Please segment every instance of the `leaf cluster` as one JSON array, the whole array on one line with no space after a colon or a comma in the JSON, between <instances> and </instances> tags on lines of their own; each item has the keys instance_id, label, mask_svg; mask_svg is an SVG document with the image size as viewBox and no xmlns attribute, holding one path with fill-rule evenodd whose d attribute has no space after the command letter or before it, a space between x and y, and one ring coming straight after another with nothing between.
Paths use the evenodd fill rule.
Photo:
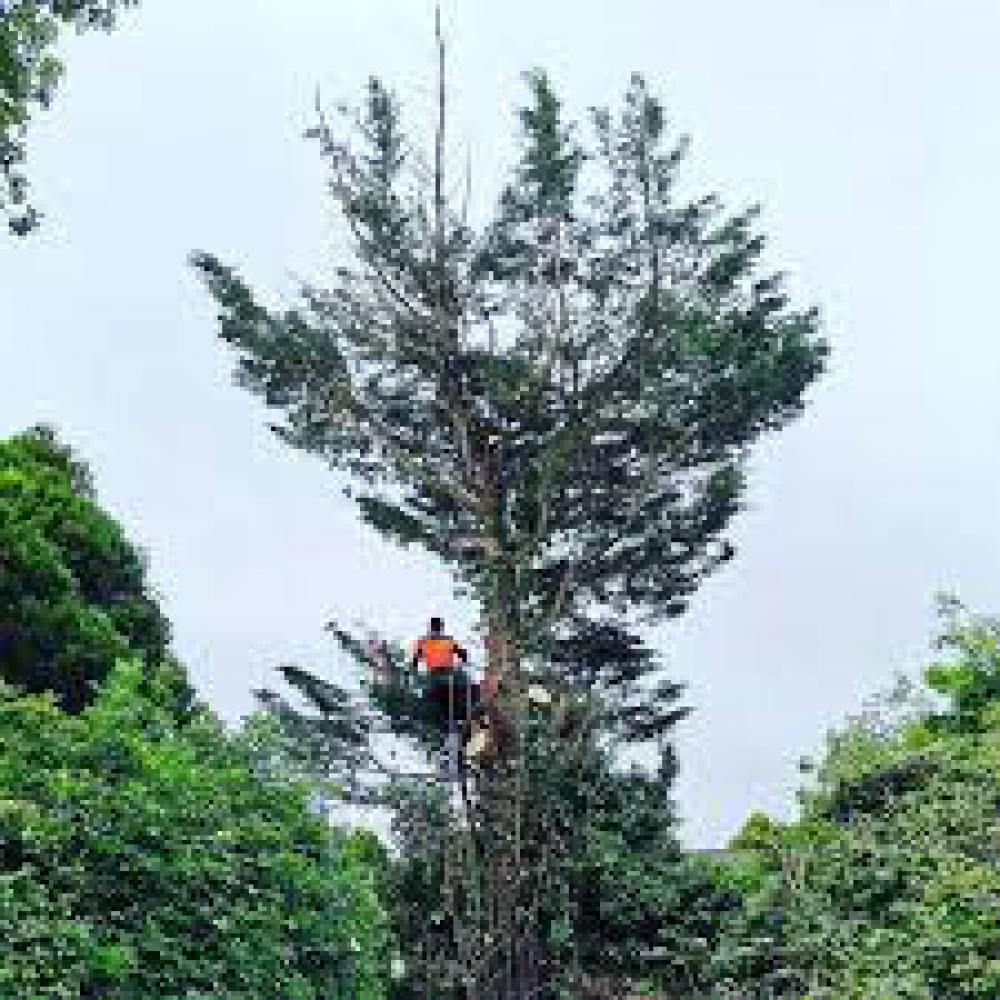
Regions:
<instances>
[{"instance_id":1,"label":"leaf cluster","mask_svg":"<svg viewBox=\"0 0 1000 1000\"><path fill-rule=\"evenodd\" d=\"M358 995L373 1000L383 995L388 949L387 927L367 860L306 810L307 788L263 777L255 765L266 742L260 729L233 736L205 711L181 727L160 700L150 700L139 664L123 662L104 683L96 701L78 716L65 715L46 695L15 695L7 689L0 699L0 918L5 958L0 968L0 996L60 998L95 996L132 1000L169 996L290 997L306 1000L343 994L351 960Z\"/></svg>"},{"instance_id":2,"label":"leaf cluster","mask_svg":"<svg viewBox=\"0 0 1000 1000\"><path fill-rule=\"evenodd\" d=\"M63 74L63 66L54 50L62 30L69 26L81 31L96 29L112 30L119 9L137 5L138 0L0 0L0 214L7 217L9 229L14 235L24 236L35 228L39 220L39 213L28 201L28 180L25 172L27 128L33 115L40 109L48 109Z\"/></svg>"}]
</instances>

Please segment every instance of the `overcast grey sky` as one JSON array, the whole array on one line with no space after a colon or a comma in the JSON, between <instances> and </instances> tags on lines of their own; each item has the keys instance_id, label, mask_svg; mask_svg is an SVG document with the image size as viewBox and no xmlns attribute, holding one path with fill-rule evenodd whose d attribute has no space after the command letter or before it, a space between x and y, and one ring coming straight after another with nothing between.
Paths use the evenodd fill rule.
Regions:
<instances>
[{"instance_id":1,"label":"overcast grey sky","mask_svg":"<svg viewBox=\"0 0 1000 1000\"><path fill-rule=\"evenodd\" d=\"M995 0L761 0L755 2L445 0L457 162L472 148L477 204L488 205L509 156L521 70L541 65L552 71L571 112L618 98L635 68L645 73L695 147L684 180L737 206L761 199L772 263L787 270L798 301L820 305L835 357L806 418L758 451L746 511L736 526L738 558L703 589L683 622L657 632L657 642L697 712L680 730L682 835L689 844L720 844L753 808L790 815L797 757L816 749L824 731L902 670L913 673L925 662L935 590L953 588L979 610L1000 610L999 339L997 335L996 276L1000 7ZM175 627L176 647L216 710L234 720L251 708L250 689L272 679L275 664L291 660L332 675L340 669L321 628L330 617L362 618L403 638L417 633L430 612L441 609L460 633L473 622L439 569L415 554L397 553L364 530L319 463L286 450L266 430L262 407L230 383L231 360L217 340L212 305L185 263L192 248L215 251L275 297L292 293L294 274L321 276L336 249L316 149L302 139L318 84L330 100L356 97L368 73L382 74L410 98L418 123L428 108L433 57L431 0L147 0L116 34L69 41L67 86L31 135L31 165L45 229L26 243L0 240L0 434L43 420L56 423L93 465L103 501L150 556L152 577Z\"/></svg>"}]
</instances>

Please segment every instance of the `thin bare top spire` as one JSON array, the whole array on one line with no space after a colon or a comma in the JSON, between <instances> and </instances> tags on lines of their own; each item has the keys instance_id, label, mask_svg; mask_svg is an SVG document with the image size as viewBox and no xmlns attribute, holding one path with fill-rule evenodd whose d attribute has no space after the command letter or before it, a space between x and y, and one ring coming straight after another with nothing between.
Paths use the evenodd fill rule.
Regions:
<instances>
[{"instance_id":1,"label":"thin bare top spire","mask_svg":"<svg viewBox=\"0 0 1000 1000\"><path fill-rule=\"evenodd\" d=\"M436 250L438 277L438 302L439 320L441 327L440 334L443 340L446 334L445 305L444 299L445 281L444 262L445 242L444 169L445 123L446 108L445 97L445 50L441 27L440 4L435 4L435 33L438 52L438 102L435 144L434 199L435 208Z\"/></svg>"},{"instance_id":2,"label":"thin bare top spire","mask_svg":"<svg viewBox=\"0 0 1000 1000\"><path fill-rule=\"evenodd\" d=\"M439 222L443 222L443 183L444 163L443 165L445 130L445 50L441 26L440 4L435 4L435 37L438 50L438 99L435 152L435 203Z\"/></svg>"}]
</instances>

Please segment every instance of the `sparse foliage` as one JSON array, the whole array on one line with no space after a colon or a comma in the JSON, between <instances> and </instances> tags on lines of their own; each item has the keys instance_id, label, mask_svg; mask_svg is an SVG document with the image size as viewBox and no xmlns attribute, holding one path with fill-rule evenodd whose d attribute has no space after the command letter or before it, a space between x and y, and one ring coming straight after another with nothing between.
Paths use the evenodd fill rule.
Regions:
<instances>
[{"instance_id":1,"label":"sparse foliage","mask_svg":"<svg viewBox=\"0 0 1000 1000\"><path fill-rule=\"evenodd\" d=\"M119 9L136 5L139 0L0 0L0 214L7 217L10 232L23 237L37 226L40 214L28 201L29 182L25 172L27 128L36 110L49 108L64 69L54 50L61 31L71 27L79 31L95 29L111 30Z\"/></svg>"}]
</instances>

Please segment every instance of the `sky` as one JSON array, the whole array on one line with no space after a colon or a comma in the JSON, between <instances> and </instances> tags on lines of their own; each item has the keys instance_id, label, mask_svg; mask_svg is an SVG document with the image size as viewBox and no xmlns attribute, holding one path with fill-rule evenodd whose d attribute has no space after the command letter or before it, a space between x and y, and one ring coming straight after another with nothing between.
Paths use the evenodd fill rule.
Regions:
<instances>
[{"instance_id":1,"label":"sky","mask_svg":"<svg viewBox=\"0 0 1000 1000\"><path fill-rule=\"evenodd\" d=\"M686 616L651 637L695 713L679 727L681 836L688 846L721 846L753 809L791 818L800 756L817 752L825 734L901 671L914 676L928 660L936 591L955 591L976 611L1000 611L1000 392L1000 356L995 293L998 232L1000 6L993 0L790 0L616 1L444 0L451 102L450 157L459 168L471 158L474 206L486 213L511 160L523 70L548 68L571 115L619 99L633 70L644 72L676 129L694 140L683 183L699 193L717 190L731 209L761 202L770 264L785 271L797 305L818 305L833 359L803 418L756 449L745 510L734 524L737 558L702 587ZM470 640L475 610L454 598L442 569L416 551L399 552L362 527L334 477L315 459L289 451L268 432L264 407L232 383L232 360L217 336L213 305L186 262L191 250L209 250L240 269L272 302L291 302L298 276L319 279L343 256L315 145L303 139L319 93L326 104L355 99L372 72L399 89L418 133L430 112L434 63L432 4L427 0L147 0L111 35L67 39L65 88L31 133L30 164L44 228L26 242L0 238L0 435L52 422L92 465L102 501L148 556L151 580L174 627L176 648L206 700L232 722L252 709L252 689L276 682L275 667L290 661L341 681L355 677L322 629L332 617L412 638L435 611Z\"/></svg>"}]
</instances>

